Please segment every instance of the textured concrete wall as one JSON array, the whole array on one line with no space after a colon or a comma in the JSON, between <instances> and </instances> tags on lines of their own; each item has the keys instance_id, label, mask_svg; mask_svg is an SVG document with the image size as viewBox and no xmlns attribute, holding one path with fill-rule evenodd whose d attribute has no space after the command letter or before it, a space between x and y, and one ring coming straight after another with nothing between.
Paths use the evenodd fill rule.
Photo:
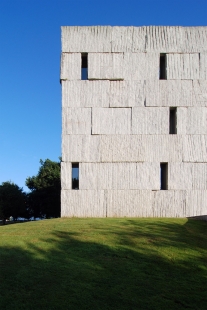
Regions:
<instances>
[{"instance_id":1,"label":"textured concrete wall","mask_svg":"<svg viewBox=\"0 0 207 310\"><path fill-rule=\"evenodd\" d=\"M193 140L188 140L189 137L186 137L182 135L70 135L62 134L62 160L67 162L145 162L182 162L187 155L185 153L188 147L189 156L193 159L189 160L194 162L194 158L203 158L207 155L207 151L205 151L206 139L202 139L197 142L197 137L204 137L202 136L190 136ZM191 150L194 146L203 147L203 153L201 154L195 150L193 154Z\"/></svg>"},{"instance_id":2,"label":"textured concrete wall","mask_svg":"<svg viewBox=\"0 0 207 310\"><path fill-rule=\"evenodd\" d=\"M203 135L207 134L207 107L180 107L178 108L177 109L177 133L179 134L186 135L195 135L200 134L198 135Z\"/></svg>"},{"instance_id":3,"label":"textured concrete wall","mask_svg":"<svg viewBox=\"0 0 207 310\"><path fill-rule=\"evenodd\" d=\"M81 54L79 53L62 53L61 58L61 64L60 79L63 80L81 80L81 69L80 71L81 65Z\"/></svg>"},{"instance_id":4,"label":"textured concrete wall","mask_svg":"<svg viewBox=\"0 0 207 310\"><path fill-rule=\"evenodd\" d=\"M149 190L109 190L106 192L107 208L106 212L108 217L148 217L152 216L153 212L152 202L153 192Z\"/></svg>"},{"instance_id":5,"label":"textured concrete wall","mask_svg":"<svg viewBox=\"0 0 207 310\"><path fill-rule=\"evenodd\" d=\"M179 190L179 189L184 190L206 190L207 188L207 167L206 163L190 163L184 162L186 163L169 163L168 170L168 189Z\"/></svg>"},{"instance_id":6,"label":"textured concrete wall","mask_svg":"<svg viewBox=\"0 0 207 310\"><path fill-rule=\"evenodd\" d=\"M65 134L72 134L76 135L77 134L81 134L90 135L91 133L91 126L92 108L71 108L63 107L62 110L62 133Z\"/></svg>"},{"instance_id":7,"label":"textured concrete wall","mask_svg":"<svg viewBox=\"0 0 207 310\"><path fill-rule=\"evenodd\" d=\"M166 106L170 107L185 106L192 106L194 105L193 96L193 88L192 81L190 80L160 80L158 81L150 81L146 82L146 106ZM201 91L199 90L195 92Z\"/></svg>"},{"instance_id":8,"label":"textured concrete wall","mask_svg":"<svg viewBox=\"0 0 207 310\"><path fill-rule=\"evenodd\" d=\"M113 52L146 52L155 51L163 53L186 53L207 52L207 27L183 27L161 26L125 27L96 26L80 27L79 26L71 27L63 26L61 27L62 33L62 52L71 52L75 53L79 52L83 53L86 52L90 53L93 52L97 53L106 52L110 53Z\"/></svg>"},{"instance_id":9,"label":"textured concrete wall","mask_svg":"<svg viewBox=\"0 0 207 310\"><path fill-rule=\"evenodd\" d=\"M201 162L206 163L207 161L207 136L205 135L186 135L183 140L183 161L186 162Z\"/></svg>"},{"instance_id":10,"label":"textured concrete wall","mask_svg":"<svg viewBox=\"0 0 207 310\"><path fill-rule=\"evenodd\" d=\"M111 52L111 35L112 27L105 27L101 26L91 27L80 27L77 26L73 27L61 27L62 33L62 52L71 52L75 53L80 52L82 53L87 52Z\"/></svg>"},{"instance_id":11,"label":"textured concrete wall","mask_svg":"<svg viewBox=\"0 0 207 310\"><path fill-rule=\"evenodd\" d=\"M110 85L110 81L62 81L62 107L72 107L76 108L81 107L109 107Z\"/></svg>"},{"instance_id":12,"label":"textured concrete wall","mask_svg":"<svg viewBox=\"0 0 207 310\"><path fill-rule=\"evenodd\" d=\"M100 156L101 158L100 149L100 136L96 135L64 135L63 133L62 138L62 161L65 162L100 162Z\"/></svg>"},{"instance_id":13,"label":"textured concrete wall","mask_svg":"<svg viewBox=\"0 0 207 310\"><path fill-rule=\"evenodd\" d=\"M154 53L148 52L150 53L124 53L124 79L127 80L133 81L133 80L137 81L142 80L158 80L159 78L159 53Z\"/></svg>"},{"instance_id":14,"label":"textured concrete wall","mask_svg":"<svg viewBox=\"0 0 207 310\"><path fill-rule=\"evenodd\" d=\"M111 81L110 84L110 96L109 94L110 107L117 107L121 108L126 107L132 107L143 106L145 105L146 95L146 83L143 79L138 81Z\"/></svg>"},{"instance_id":15,"label":"textured concrete wall","mask_svg":"<svg viewBox=\"0 0 207 310\"><path fill-rule=\"evenodd\" d=\"M136 108L132 108L132 134L169 134L169 108L163 107L140 107Z\"/></svg>"},{"instance_id":16,"label":"textured concrete wall","mask_svg":"<svg viewBox=\"0 0 207 310\"><path fill-rule=\"evenodd\" d=\"M207 80L207 52L205 53L200 53L200 79Z\"/></svg>"},{"instance_id":17,"label":"textured concrete wall","mask_svg":"<svg viewBox=\"0 0 207 310\"><path fill-rule=\"evenodd\" d=\"M194 101L193 101L195 106L207 106L207 80L194 80L193 83L193 97Z\"/></svg>"},{"instance_id":18,"label":"textured concrete wall","mask_svg":"<svg viewBox=\"0 0 207 310\"><path fill-rule=\"evenodd\" d=\"M80 163L80 189L91 189L95 190L104 189L147 189L156 190L160 189L160 178L159 173L160 167L160 163L149 163L146 162L142 163Z\"/></svg>"},{"instance_id":19,"label":"textured concrete wall","mask_svg":"<svg viewBox=\"0 0 207 310\"><path fill-rule=\"evenodd\" d=\"M110 134L130 134L131 132L131 109L129 108L93 108L92 111L92 134L101 134L105 135Z\"/></svg>"},{"instance_id":20,"label":"textured concrete wall","mask_svg":"<svg viewBox=\"0 0 207 310\"><path fill-rule=\"evenodd\" d=\"M65 190L73 188L72 187L72 167L70 162L62 162L61 165L61 188Z\"/></svg>"},{"instance_id":21,"label":"textured concrete wall","mask_svg":"<svg viewBox=\"0 0 207 310\"><path fill-rule=\"evenodd\" d=\"M93 26L91 27L62 27L62 49L60 75L62 90L62 135L61 196L61 216L96 217L187 217L207 215L207 27L168 27L164 26L130 27ZM88 53L88 80L81 80L81 53ZM79 190L72 190L72 163L79 163ZM161 176L160 163L167 163L167 190L160 190ZM160 56L166 53L166 79L160 80ZM176 107L175 122L176 132L170 135L170 110Z\"/></svg>"},{"instance_id":22,"label":"textured concrete wall","mask_svg":"<svg viewBox=\"0 0 207 310\"><path fill-rule=\"evenodd\" d=\"M81 217L104 217L106 216L105 207L104 191L102 190L97 191L89 190L63 190L62 188L61 195L61 216L64 217L74 217L72 216Z\"/></svg>"},{"instance_id":23,"label":"textured concrete wall","mask_svg":"<svg viewBox=\"0 0 207 310\"><path fill-rule=\"evenodd\" d=\"M88 79L97 80L95 79L102 80L120 80L124 79L123 65L124 61L124 57L123 53L90 53L88 56Z\"/></svg>"},{"instance_id":24,"label":"textured concrete wall","mask_svg":"<svg viewBox=\"0 0 207 310\"><path fill-rule=\"evenodd\" d=\"M193 53L191 54L167 54L167 79L178 80L199 79L200 74L199 69L199 54L197 53Z\"/></svg>"}]
</instances>

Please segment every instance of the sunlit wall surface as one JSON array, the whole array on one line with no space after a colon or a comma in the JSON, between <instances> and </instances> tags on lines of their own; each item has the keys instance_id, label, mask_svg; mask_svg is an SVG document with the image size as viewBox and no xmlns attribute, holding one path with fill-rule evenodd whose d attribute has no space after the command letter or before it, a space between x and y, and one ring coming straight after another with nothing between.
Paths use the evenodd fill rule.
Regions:
<instances>
[{"instance_id":1,"label":"sunlit wall surface","mask_svg":"<svg viewBox=\"0 0 207 310\"><path fill-rule=\"evenodd\" d=\"M207 27L97 27L62 27L62 45L61 68L62 100L62 171L61 216L100 217L181 217L207 214Z\"/></svg>"}]
</instances>

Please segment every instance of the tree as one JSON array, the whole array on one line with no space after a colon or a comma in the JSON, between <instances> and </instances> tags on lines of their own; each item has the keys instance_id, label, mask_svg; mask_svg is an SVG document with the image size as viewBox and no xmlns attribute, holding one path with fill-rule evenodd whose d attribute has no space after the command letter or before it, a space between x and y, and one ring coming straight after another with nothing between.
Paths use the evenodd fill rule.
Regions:
<instances>
[{"instance_id":1,"label":"tree","mask_svg":"<svg viewBox=\"0 0 207 310\"><path fill-rule=\"evenodd\" d=\"M24 216L26 212L26 194L24 193L22 188L21 188L17 185L9 181L5 182L3 182L0 186L0 217L3 221L3 224L5 224L5 221L8 217L13 216L14 220L17 220L18 217L24 217Z\"/></svg>"},{"instance_id":2,"label":"tree","mask_svg":"<svg viewBox=\"0 0 207 310\"><path fill-rule=\"evenodd\" d=\"M28 195L28 200L29 206L32 211L34 217L47 217L45 218L54 217L60 217L60 192L61 188L60 177L60 161L58 162L53 161L46 159L45 161L41 160L40 161L41 166L40 167L37 176L28 177L26 180L26 186L32 191Z\"/></svg>"}]
</instances>

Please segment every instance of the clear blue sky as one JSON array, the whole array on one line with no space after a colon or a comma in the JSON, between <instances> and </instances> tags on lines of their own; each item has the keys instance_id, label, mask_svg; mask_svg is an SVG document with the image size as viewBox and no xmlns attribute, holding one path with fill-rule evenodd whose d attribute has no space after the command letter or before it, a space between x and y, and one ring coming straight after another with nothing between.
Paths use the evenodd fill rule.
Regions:
<instances>
[{"instance_id":1,"label":"clear blue sky","mask_svg":"<svg viewBox=\"0 0 207 310\"><path fill-rule=\"evenodd\" d=\"M59 81L61 40L60 26L83 25L121 25L125 26L162 25L201 26L207 25L207 0L124 0L33 0L0 0L0 182L11 180L26 190L25 181L27 177L37 174L40 165L39 160L48 158L56 161L61 154L61 88Z\"/></svg>"}]
</instances>

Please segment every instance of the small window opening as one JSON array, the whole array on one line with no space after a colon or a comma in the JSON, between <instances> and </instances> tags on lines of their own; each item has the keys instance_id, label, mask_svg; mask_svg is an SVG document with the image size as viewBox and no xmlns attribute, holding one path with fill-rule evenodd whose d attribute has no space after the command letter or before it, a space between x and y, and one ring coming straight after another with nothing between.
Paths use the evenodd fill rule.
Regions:
<instances>
[{"instance_id":1,"label":"small window opening","mask_svg":"<svg viewBox=\"0 0 207 310\"><path fill-rule=\"evenodd\" d=\"M163 190L167 190L168 188L168 163L160 163L160 189Z\"/></svg>"},{"instance_id":2,"label":"small window opening","mask_svg":"<svg viewBox=\"0 0 207 310\"><path fill-rule=\"evenodd\" d=\"M79 188L79 163L72 163L72 189L78 190Z\"/></svg>"},{"instance_id":3,"label":"small window opening","mask_svg":"<svg viewBox=\"0 0 207 310\"><path fill-rule=\"evenodd\" d=\"M88 55L87 53L83 53L82 55L81 53L81 80L88 80Z\"/></svg>"},{"instance_id":4,"label":"small window opening","mask_svg":"<svg viewBox=\"0 0 207 310\"><path fill-rule=\"evenodd\" d=\"M160 77L159 75L160 80L164 80L167 79L167 75L166 68L167 65L166 54L160 54L160 64L159 73Z\"/></svg>"},{"instance_id":5,"label":"small window opening","mask_svg":"<svg viewBox=\"0 0 207 310\"><path fill-rule=\"evenodd\" d=\"M169 123L169 133L172 134L177 134L177 108L172 107L170 108Z\"/></svg>"}]
</instances>

